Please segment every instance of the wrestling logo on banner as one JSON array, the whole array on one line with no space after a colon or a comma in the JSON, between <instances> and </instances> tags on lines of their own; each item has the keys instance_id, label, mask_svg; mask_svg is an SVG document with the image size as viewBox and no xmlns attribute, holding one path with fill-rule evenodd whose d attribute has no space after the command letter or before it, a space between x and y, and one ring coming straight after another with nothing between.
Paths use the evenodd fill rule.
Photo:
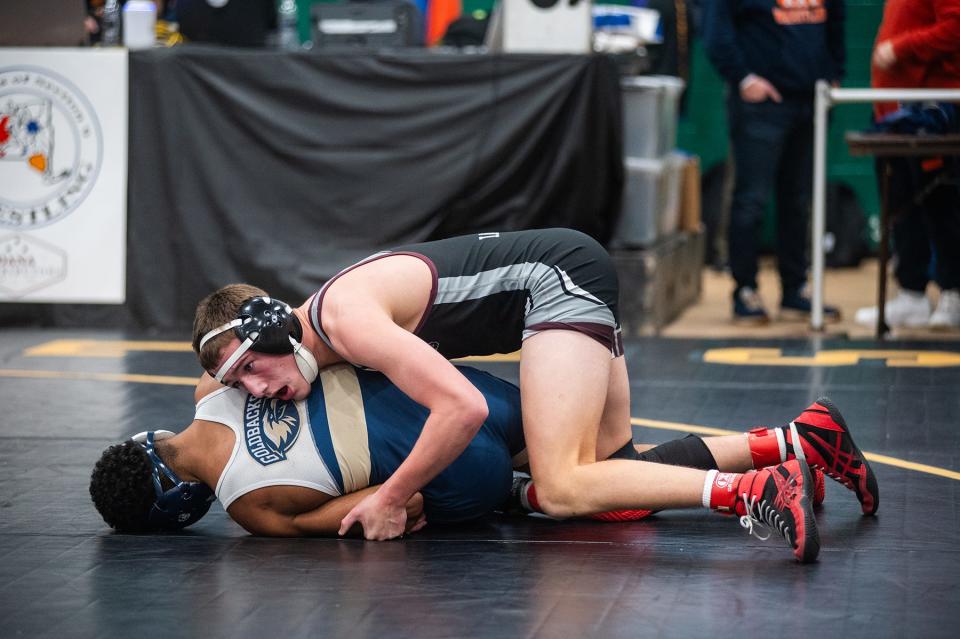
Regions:
<instances>
[{"instance_id":1,"label":"wrestling logo on banner","mask_svg":"<svg viewBox=\"0 0 960 639\"><path fill-rule=\"evenodd\" d=\"M0 225L21 230L40 227L56 222L71 213L86 199L97 180L103 156L103 134L95 112L88 99L73 83L49 70L25 66L0 68L0 183L9 187L0 189Z\"/></svg>"},{"instance_id":2,"label":"wrestling logo on banner","mask_svg":"<svg viewBox=\"0 0 960 639\"><path fill-rule=\"evenodd\" d=\"M13 296L21 296L63 280L66 276L67 268L67 256L65 251L58 247L33 237L22 235L8 235L0 239L0 292Z\"/></svg>"}]
</instances>

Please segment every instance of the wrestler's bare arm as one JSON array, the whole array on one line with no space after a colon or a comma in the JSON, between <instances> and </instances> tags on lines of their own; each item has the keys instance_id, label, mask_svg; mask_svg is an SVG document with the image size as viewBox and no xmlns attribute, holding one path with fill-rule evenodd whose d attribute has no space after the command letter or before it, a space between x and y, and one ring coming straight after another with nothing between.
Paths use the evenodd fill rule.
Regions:
<instances>
[{"instance_id":1,"label":"wrestler's bare arm","mask_svg":"<svg viewBox=\"0 0 960 639\"><path fill-rule=\"evenodd\" d=\"M327 536L337 536L343 517L358 503L367 496L374 493L379 486L372 486L365 489L339 497L321 496L325 501L319 506L304 513L291 513L283 512L267 497L253 493L232 504L229 510L230 516L247 531L254 535L278 537ZM426 524L423 512L423 496L418 492L408 502L406 508L408 519L407 532L418 530ZM358 525L349 533L359 535L361 531Z\"/></svg>"},{"instance_id":2,"label":"wrestler's bare arm","mask_svg":"<svg viewBox=\"0 0 960 639\"><path fill-rule=\"evenodd\" d=\"M416 492L457 458L462 453L486 418L488 411L484 397L455 367L421 339L392 322L381 308L361 314L348 314L341 319L352 330L336 331L337 322L331 322L331 338L337 351L350 361L381 371L407 395L431 411L420 436L408 457L376 495L345 519L344 526L351 527L356 520L362 522L367 539L388 539L404 532L403 504Z\"/></svg>"}]
</instances>

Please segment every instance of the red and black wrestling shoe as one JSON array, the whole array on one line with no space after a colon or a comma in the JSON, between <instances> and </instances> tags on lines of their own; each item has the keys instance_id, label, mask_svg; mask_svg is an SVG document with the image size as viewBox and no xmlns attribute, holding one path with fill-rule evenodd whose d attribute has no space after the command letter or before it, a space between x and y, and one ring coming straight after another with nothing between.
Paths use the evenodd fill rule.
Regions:
<instances>
[{"instance_id":1,"label":"red and black wrestling shoe","mask_svg":"<svg viewBox=\"0 0 960 639\"><path fill-rule=\"evenodd\" d=\"M782 535L793 550L794 557L801 563L813 562L817 558L820 547L819 536L813 511L813 478L807 464L801 460L795 459L779 465L741 474L717 473L713 478L710 488L710 506L718 511L739 515L741 526L759 539L765 540L775 531ZM758 532L757 527L771 530L765 535Z\"/></svg>"},{"instance_id":2,"label":"red and black wrestling shoe","mask_svg":"<svg viewBox=\"0 0 960 639\"><path fill-rule=\"evenodd\" d=\"M825 481L824 474L821 470L811 467L811 472L813 479L813 506L821 506L825 499Z\"/></svg>"},{"instance_id":3,"label":"red and black wrestling shoe","mask_svg":"<svg viewBox=\"0 0 960 639\"><path fill-rule=\"evenodd\" d=\"M787 426L772 429L760 428L750 431L748 440L755 467L761 467L797 458L807 462L812 467L818 469L855 492L865 514L870 515L876 513L879 503L879 496L877 480L868 462L854 441L841 414L828 398L820 398Z\"/></svg>"}]
</instances>

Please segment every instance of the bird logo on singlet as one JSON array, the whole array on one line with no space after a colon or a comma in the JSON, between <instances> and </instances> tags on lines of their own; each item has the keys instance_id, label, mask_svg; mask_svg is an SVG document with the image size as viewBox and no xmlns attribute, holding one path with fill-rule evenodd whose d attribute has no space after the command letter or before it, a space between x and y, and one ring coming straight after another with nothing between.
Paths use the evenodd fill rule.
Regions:
<instances>
[{"instance_id":1,"label":"bird logo on singlet","mask_svg":"<svg viewBox=\"0 0 960 639\"><path fill-rule=\"evenodd\" d=\"M286 455L296 442L301 429L300 415L295 402L274 399L258 398L252 396L247 397L244 414L244 436L247 449L252 458L262 465L266 466L287 459Z\"/></svg>"}]
</instances>

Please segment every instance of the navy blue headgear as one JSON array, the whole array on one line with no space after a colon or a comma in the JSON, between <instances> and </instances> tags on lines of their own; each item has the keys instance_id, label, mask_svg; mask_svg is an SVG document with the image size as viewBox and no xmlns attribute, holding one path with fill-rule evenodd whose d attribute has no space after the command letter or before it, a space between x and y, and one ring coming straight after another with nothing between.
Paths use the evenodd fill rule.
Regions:
<instances>
[{"instance_id":1,"label":"navy blue headgear","mask_svg":"<svg viewBox=\"0 0 960 639\"><path fill-rule=\"evenodd\" d=\"M288 304L267 296L251 297L243 303L235 319L208 332L201 340L199 350L203 349L207 342L228 330L233 329L241 344L213 376L218 382L222 382L224 377L247 350L271 354L294 354L298 368L308 383L313 383L318 373L317 361L310 352L302 346L303 329L300 322Z\"/></svg>"},{"instance_id":2,"label":"navy blue headgear","mask_svg":"<svg viewBox=\"0 0 960 639\"><path fill-rule=\"evenodd\" d=\"M155 450L155 439L164 439L173 435L173 432L160 430L140 433L130 438L143 448L152 464L152 480L157 497L148 516L148 524L153 530L172 531L179 530L196 522L205 515L216 498L214 492L204 483L183 481L164 463ZM164 491L161 480L161 472L173 483L173 487Z\"/></svg>"}]
</instances>

